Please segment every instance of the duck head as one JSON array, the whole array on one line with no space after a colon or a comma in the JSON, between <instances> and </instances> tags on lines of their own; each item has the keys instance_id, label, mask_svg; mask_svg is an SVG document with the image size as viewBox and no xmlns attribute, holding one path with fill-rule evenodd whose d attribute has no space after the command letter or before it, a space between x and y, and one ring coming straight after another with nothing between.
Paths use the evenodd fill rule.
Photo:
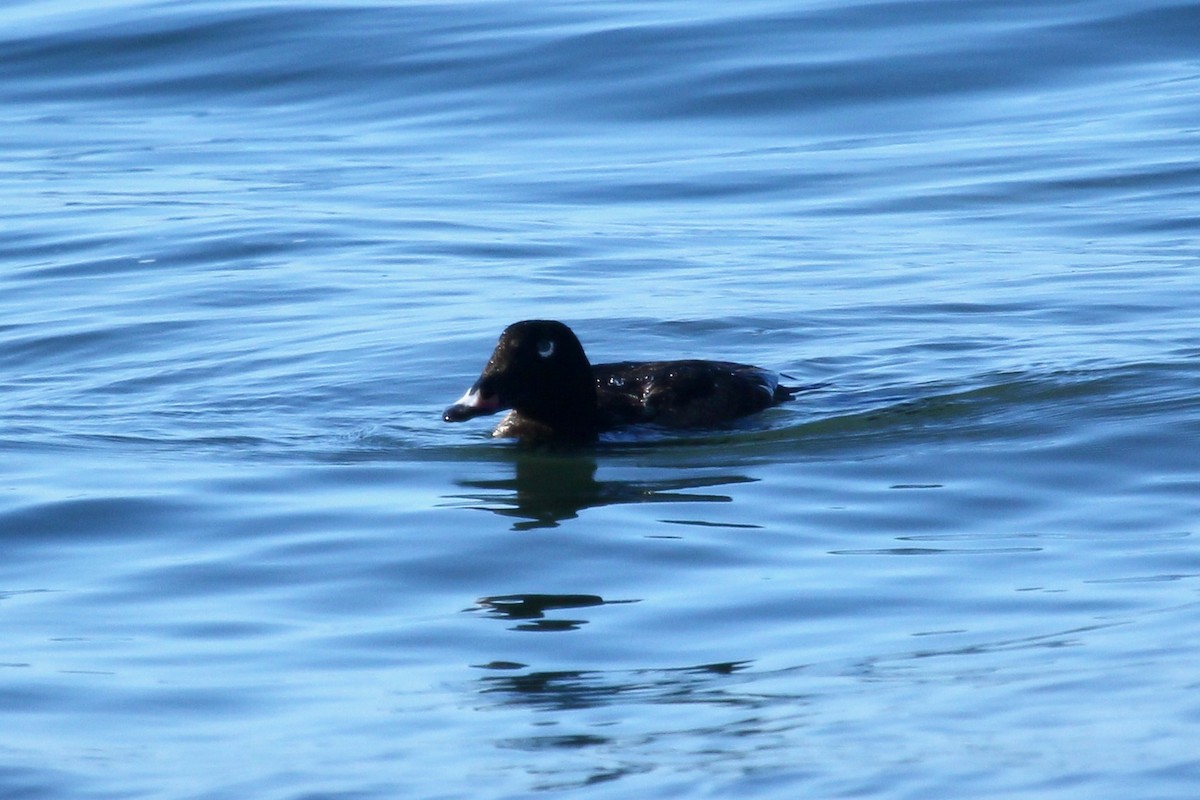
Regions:
<instances>
[{"instance_id":1,"label":"duck head","mask_svg":"<svg viewBox=\"0 0 1200 800\"><path fill-rule=\"evenodd\" d=\"M550 320L527 320L512 324L505 329L479 378L461 398L443 412L443 421L458 422L510 408L523 419L544 427L551 438L574 440L595 439L597 432L597 398L595 381L590 364L577 337L564 323Z\"/></svg>"}]
</instances>

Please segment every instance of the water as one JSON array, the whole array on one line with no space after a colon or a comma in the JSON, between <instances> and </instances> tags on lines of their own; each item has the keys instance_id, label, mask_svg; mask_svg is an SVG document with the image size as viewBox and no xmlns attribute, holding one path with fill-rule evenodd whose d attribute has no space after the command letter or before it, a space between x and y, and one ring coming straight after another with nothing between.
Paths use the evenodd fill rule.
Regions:
<instances>
[{"instance_id":1,"label":"water","mask_svg":"<svg viewBox=\"0 0 1200 800\"><path fill-rule=\"evenodd\" d=\"M6 200L0 227L0 541L1 796L26 798L871 797L1193 797L1200 782L1196 515L1200 505L1199 170L1200 6L1165 2L624 3L10 2L0 12L0 187ZM753 362L831 387L726 430L612 442L581 454L528 453L487 438L488 420L444 426L438 414L473 381L503 325L531 315L568 320L595 359L710 357Z\"/></svg>"}]
</instances>

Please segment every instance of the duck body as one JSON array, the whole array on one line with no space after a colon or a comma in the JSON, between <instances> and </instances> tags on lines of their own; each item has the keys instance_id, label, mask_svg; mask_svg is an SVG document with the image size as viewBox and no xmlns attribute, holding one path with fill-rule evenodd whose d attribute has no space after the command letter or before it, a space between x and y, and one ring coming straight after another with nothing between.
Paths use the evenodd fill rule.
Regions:
<instances>
[{"instance_id":1,"label":"duck body","mask_svg":"<svg viewBox=\"0 0 1200 800\"><path fill-rule=\"evenodd\" d=\"M480 376L470 389L443 413L444 422L457 422L507 409L511 411L495 429L492 436L517 438L523 441L586 443L595 441L601 433L636 424L651 424L671 428L712 427L765 409L792 398L801 388L782 386L776 373L754 366L730 362L702 360L628 361L591 365L575 334L564 323L548 320L526 320L506 327Z\"/></svg>"}]
</instances>

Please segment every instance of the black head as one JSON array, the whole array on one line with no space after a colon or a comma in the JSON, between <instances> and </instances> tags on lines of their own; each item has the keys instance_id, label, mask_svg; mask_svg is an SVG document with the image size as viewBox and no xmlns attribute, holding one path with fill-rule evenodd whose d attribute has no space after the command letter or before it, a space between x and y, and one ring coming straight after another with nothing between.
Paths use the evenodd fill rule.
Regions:
<instances>
[{"instance_id":1,"label":"black head","mask_svg":"<svg viewBox=\"0 0 1200 800\"><path fill-rule=\"evenodd\" d=\"M443 419L448 422L456 422L510 408L522 416L547 427L555 437L566 439L594 439L596 435L597 402L595 381L586 354L574 333L564 323L548 320L528 320L515 323L505 329L479 378L467 393L444 412Z\"/></svg>"}]
</instances>

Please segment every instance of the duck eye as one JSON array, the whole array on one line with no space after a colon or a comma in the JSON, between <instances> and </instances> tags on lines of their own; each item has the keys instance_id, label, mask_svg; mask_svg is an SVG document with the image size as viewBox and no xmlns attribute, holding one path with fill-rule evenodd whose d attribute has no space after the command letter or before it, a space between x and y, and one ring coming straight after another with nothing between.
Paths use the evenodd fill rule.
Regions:
<instances>
[{"instance_id":1,"label":"duck eye","mask_svg":"<svg viewBox=\"0 0 1200 800\"><path fill-rule=\"evenodd\" d=\"M537 342L536 345L537 354L544 359L548 358L553 355L555 348L555 342L551 339L542 339Z\"/></svg>"}]
</instances>

